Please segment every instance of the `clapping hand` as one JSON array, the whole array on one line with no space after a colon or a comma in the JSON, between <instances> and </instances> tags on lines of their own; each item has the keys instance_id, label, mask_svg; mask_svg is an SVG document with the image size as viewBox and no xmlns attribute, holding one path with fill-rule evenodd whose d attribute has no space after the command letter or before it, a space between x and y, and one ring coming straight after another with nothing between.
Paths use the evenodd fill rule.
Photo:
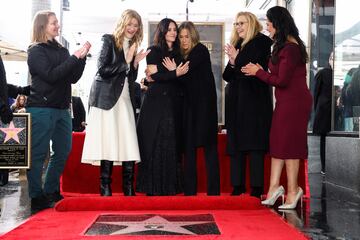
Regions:
<instances>
[{"instance_id":1,"label":"clapping hand","mask_svg":"<svg viewBox=\"0 0 360 240\"><path fill-rule=\"evenodd\" d=\"M235 64L235 60L239 52L239 49L236 49L233 45L229 44L226 44L224 48L225 52L225 53L228 57L230 62L230 64L234 65Z\"/></svg>"},{"instance_id":2,"label":"clapping hand","mask_svg":"<svg viewBox=\"0 0 360 240\"><path fill-rule=\"evenodd\" d=\"M135 54L136 54L137 45L138 44L134 43L129 47L128 53L127 51L126 58L125 57L127 64L130 64L133 59Z\"/></svg>"},{"instance_id":3,"label":"clapping hand","mask_svg":"<svg viewBox=\"0 0 360 240\"><path fill-rule=\"evenodd\" d=\"M151 51L150 49L146 51L145 52L142 48L140 52L136 54L134 62L134 68L136 69L138 66L139 62L145 58L149 53Z\"/></svg>"},{"instance_id":4,"label":"clapping hand","mask_svg":"<svg viewBox=\"0 0 360 240\"><path fill-rule=\"evenodd\" d=\"M84 45L81 48L74 52L74 54L78 59L82 59L85 58L89 51L91 47L91 45L87 40Z\"/></svg>"}]
</instances>

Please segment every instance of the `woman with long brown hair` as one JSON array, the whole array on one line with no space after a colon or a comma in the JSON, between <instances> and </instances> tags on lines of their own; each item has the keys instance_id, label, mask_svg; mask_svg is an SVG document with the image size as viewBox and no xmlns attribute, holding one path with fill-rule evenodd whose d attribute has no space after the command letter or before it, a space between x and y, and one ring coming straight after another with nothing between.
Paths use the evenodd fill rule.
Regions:
<instances>
[{"instance_id":1,"label":"woman with long brown hair","mask_svg":"<svg viewBox=\"0 0 360 240\"><path fill-rule=\"evenodd\" d=\"M271 58L269 62L269 72L263 69L260 65L255 62L247 64L242 70L246 75L255 76L266 83L275 87L275 91L276 103L273 115L270 136L271 173L270 180L270 184L266 199L261 203L265 205L273 205L280 196L284 196L285 189L280 184L280 178L284 164L286 168L287 178L287 194L285 204L279 206L279 209L295 209L303 194L303 190L298 184L298 176L300 160L306 159L308 155L307 142L307 127L312 105L312 98L306 82L306 64L308 57L304 43L299 36L299 32L291 15L286 8L276 6L271 8L267 12L267 29L274 41L274 44Z\"/></svg>"},{"instance_id":2,"label":"woman with long brown hair","mask_svg":"<svg viewBox=\"0 0 360 240\"><path fill-rule=\"evenodd\" d=\"M182 84L178 77L187 72L188 64L181 64L181 58L179 46L179 41L177 37L178 31L178 27L175 21L168 18L164 18L158 23L154 38L154 44L149 48L151 51L147 57L147 74L146 78L149 83L148 88L145 94L140 113L137 126L141 158L141 162L139 165L136 186L137 191L145 193L148 195L173 195L182 192L182 175L181 156L183 152L182 140L182 117L184 92ZM173 68L169 70L164 67L162 63L166 56L174 62Z\"/></svg>"},{"instance_id":3,"label":"woman with long brown hair","mask_svg":"<svg viewBox=\"0 0 360 240\"><path fill-rule=\"evenodd\" d=\"M11 110L16 113L22 113L26 112L26 110L25 106L27 98L26 96L21 94L22 95L18 95L15 101L15 103L11 106Z\"/></svg>"}]
</instances>

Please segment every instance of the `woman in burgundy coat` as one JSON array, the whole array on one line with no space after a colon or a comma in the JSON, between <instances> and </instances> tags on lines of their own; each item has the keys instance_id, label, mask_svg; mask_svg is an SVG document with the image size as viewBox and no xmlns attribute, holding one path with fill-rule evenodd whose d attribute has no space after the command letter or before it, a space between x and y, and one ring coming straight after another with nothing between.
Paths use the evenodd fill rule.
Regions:
<instances>
[{"instance_id":1,"label":"woman in burgundy coat","mask_svg":"<svg viewBox=\"0 0 360 240\"><path fill-rule=\"evenodd\" d=\"M270 136L270 154L272 158L270 184L266 200L261 203L265 205L273 205L277 198L284 195L284 189L279 183L282 170L285 163L287 175L287 194L286 203L280 206L279 209L291 209L295 208L298 202L302 197L303 191L298 185L298 180L299 160L307 158L307 125L312 105L312 98L306 83L306 64L308 57L304 44L300 38L298 30L291 15L286 8L277 6L269 9L267 13L267 29L274 41L274 45L271 59L269 63L269 68L270 72L264 71L259 64L250 63L241 69L246 75L254 75L263 81L275 87L276 106L273 115Z\"/></svg>"}]
</instances>

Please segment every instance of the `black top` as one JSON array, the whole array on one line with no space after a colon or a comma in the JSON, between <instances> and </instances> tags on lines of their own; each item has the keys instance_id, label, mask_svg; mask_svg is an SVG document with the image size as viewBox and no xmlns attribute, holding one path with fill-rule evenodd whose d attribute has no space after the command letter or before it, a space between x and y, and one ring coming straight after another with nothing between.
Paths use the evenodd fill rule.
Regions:
<instances>
[{"instance_id":1,"label":"black top","mask_svg":"<svg viewBox=\"0 0 360 240\"><path fill-rule=\"evenodd\" d=\"M46 43L40 43L30 46L28 50L28 64L31 77L31 93L27 100L27 107L46 107L64 109L69 108L71 100L71 84L77 82L82 75L85 65L85 59L79 59L73 55L70 57L68 50L55 41L49 41Z\"/></svg>"},{"instance_id":2,"label":"black top","mask_svg":"<svg viewBox=\"0 0 360 240\"><path fill-rule=\"evenodd\" d=\"M181 82L177 80L176 74L176 70L169 71L162 65L162 61L165 57L169 57L170 59L174 59L178 66L181 61L181 56L177 53L171 51L167 52L162 51L160 47L156 46L151 46L149 49L152 51L147 55L146 60L148 65L153 65L151 64L157 65L157 69L158 69L157 73L151 75L152 79L156 81L151 83L148 86L147 95L157 95L161 94L166 95L179 95L179 94L183 95L182 87Z\"/></svg>"}]
</instances>

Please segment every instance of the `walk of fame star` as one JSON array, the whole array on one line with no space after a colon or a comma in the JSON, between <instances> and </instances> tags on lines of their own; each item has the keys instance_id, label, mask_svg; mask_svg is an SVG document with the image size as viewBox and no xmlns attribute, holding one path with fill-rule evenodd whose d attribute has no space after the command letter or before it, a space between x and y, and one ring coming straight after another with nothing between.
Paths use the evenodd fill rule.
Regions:
<instances>
[{"instance_id":1,"label":"walk of fame star","mask_svg":"<svg viewBox=\"0 0 360 240\"><path fill-rule=\"evenodd\" d=\"M0 130L6 134L5 138L3 143L5 143L11 139L12 139L18 143L20 143L19 140L18 133L25 129L26 128L15 128L13 121L11 121L8 128L0 128Z\"/></svg>"},{"instance_id":2,"label":"walk of fame star","mask_svg":"<svg viewBox=\"0 0 360 240\"><path fill-rule=\"evenodd\" d=\"M117 215L101 216L86 233L86 235L192 235L215 234L220 234L212 215L208 214L193 215L179 216L175 215L171 216L165 215L155 215Z\"/></svg>"}]
</instances>

